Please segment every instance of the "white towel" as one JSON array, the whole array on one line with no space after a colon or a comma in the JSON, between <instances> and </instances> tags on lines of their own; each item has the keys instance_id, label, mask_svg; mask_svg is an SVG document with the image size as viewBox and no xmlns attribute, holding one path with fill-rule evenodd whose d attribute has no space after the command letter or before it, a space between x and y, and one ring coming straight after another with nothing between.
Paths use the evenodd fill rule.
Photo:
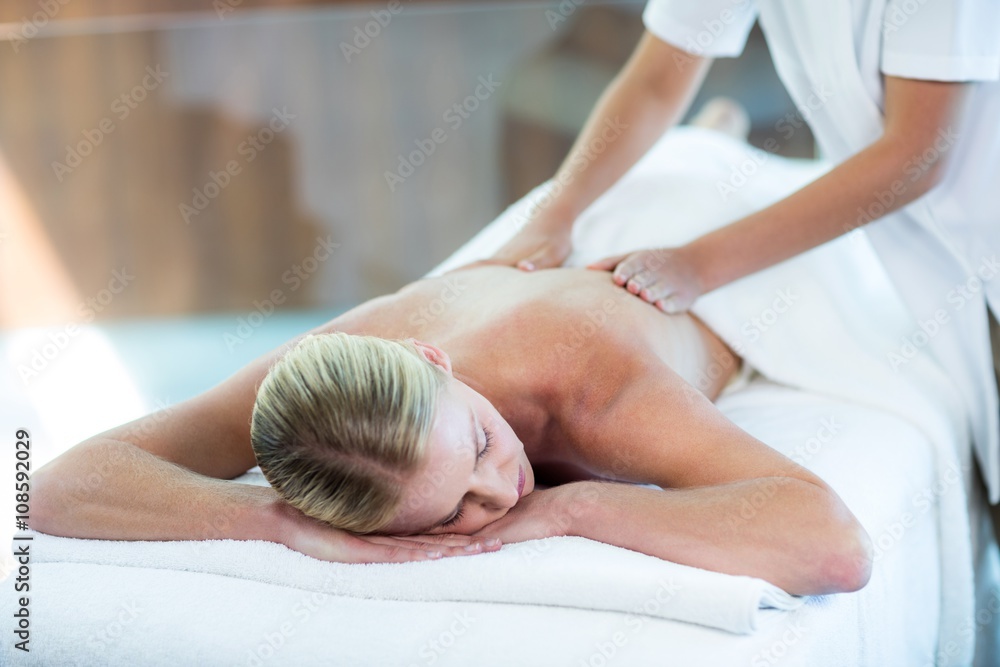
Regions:
<instances>
[{"instance_id":1,"label":"white towel","mask_svg":"<svg viewBox=\"0 0 1000 667\"><path fill-rule=\"evenodd\" d=\"M755 631L761 608L789 610L800 606L802 601L757 578L730 576L667 562L650 556L579 537L552 537L542 540L506 545L496 552L411 563L363 564L331 563L314 559L274 543L225 540L200 542L129 542L69 539L34 533L32 553L36 563L87 563L208 573L339 596L385 600L489 602L604 610L690 622L745 635Z\"/></svg>"}]
</instances>

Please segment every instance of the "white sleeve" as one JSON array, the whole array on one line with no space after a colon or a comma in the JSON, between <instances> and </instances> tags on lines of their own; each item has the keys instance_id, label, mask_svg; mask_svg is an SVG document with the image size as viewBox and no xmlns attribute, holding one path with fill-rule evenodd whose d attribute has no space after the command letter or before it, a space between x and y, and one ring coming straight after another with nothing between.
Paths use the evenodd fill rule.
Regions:
<instances>
[{"instance_id":1,"label":"white sleeve","mask_svg":"<svg viewBox=\"0 0 1000 667\"><path fill-rule=\"evenodd\" d=\"M909 78L949 81L997 80L1000 76L1000 0L888 0L882 26L883 40L881 59L881 71L885 74Z\"/></svg>"},{"instance_id":2,"label":"white sleeve","mask_svg":"<svg viewBox=\"0 0 1000 667\"><path fill-rule=\"evenodd\" d=\"M757 10L754 0L650 0L645 7L643 18L646 29L660 39L695 55L710 57L735 57L742 53L750 30L756 20Z\"/></svg>"}]
</instances>

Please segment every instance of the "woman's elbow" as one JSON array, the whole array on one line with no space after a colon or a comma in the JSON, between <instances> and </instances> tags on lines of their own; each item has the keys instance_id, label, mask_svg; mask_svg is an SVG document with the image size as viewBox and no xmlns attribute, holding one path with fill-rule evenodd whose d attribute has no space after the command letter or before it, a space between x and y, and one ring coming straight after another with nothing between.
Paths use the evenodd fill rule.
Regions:
<instances>
[{"instance_id":1,"label":"woman's elbow","mask_svg":"<svg viewBox=\"0 0 1000 667\"><path fill-rule=\"evenodd\" d=\"M873 548L871 539L864 528L855 520L845 522L834 531L829 540L829 549L825 556L819 560L821 567L818 573L819 585L826 593L845 593L858 591L867 585L871 576L873 564Z\"/></svg>"},{"instance_id":2,"label":"woman's elbow","mask_svg":"<svg viewBox=\"0 0 1000 667\"><path fill-rule=\"evenodd\" d=\"M57 497L59 484L50 465L37 470L30 478L30 512L27 522L32 530L45 533L55 533L58 520L60 503Z\"/></svg>"}]
</instances>

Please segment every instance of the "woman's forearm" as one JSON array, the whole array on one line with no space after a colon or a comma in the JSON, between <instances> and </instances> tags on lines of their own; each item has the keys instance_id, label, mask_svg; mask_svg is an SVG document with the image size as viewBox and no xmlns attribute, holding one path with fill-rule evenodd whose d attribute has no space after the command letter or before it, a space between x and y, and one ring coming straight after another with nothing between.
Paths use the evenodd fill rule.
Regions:
<instances>
[{"instance_id":1,"label":"woman's forearm","mask_svg":"<svg viewBox=\"0 0 1000 667\"><path fill-rule=\"evenodd\" d=\"M574 518L567 533L615 545L682 564L725 573L762 578L793 594L804 595L854 591L866 585L871 569L871 547L869 537L838 498L827 489L797 478L777 477L736 482L720 486L662 490L610 482L578 482L589 487L567 496L566 516Z\"/></svg>"},{"instance_id":2,"label":"woman's forearm","mask_svg":"<svg viewBox=\"0 0 1000 667\"><path fill-rule=\"evenodd\" d=\"M31 479L32 496L31 527L42 532L67 537L126 540L155 540L254 539L280 542L280 499L271 488L235 483L203 476L157 457L129 443L111 440L92 440L80 444L36 472Z\"/></svg>"}]
</instances>

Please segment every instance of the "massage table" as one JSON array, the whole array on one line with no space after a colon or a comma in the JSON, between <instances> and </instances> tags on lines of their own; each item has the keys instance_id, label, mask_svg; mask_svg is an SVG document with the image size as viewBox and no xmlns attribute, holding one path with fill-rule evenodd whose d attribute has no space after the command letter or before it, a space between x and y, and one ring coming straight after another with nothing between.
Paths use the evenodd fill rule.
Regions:
<instances>
[{"instance_id":1,"label":"massage table","mask_svg":"<svg viewBox=\"0 0 1000 667\"><path fill-rule=\"evenodd\" d=\"M795 598L762 581L697 570L574 536L507 545L496 553L424 563L352 565L319 562L275 544L218 540L164 543L76 540L33 533L31 654L15 650L5 627L0 664L55 665L554 665L601 667L608 665L890 666L1000 664L1000 574L996 546L976 479L964 417L945 376L928 357L915 357L900 371L884 361L888 345L913 325L862 236L855 235L701 299L694 311L745 358L748 372L716 401L727 417L760 440L815 472L837 491L872 536L876 551L871 582L858 593ZM634 248L679 243L775 199L821 174L825 165L764 156L758 175L724 200L716 185L751 155L743 144L705 130L687 129L671 131L626 177L586 212L574 232L576 247L570 265ZM431 273L435 275L488 254L522 225L527 212L549 192L549 183L517 203ZM10 619L15 607L9 576L0 599L0 617ZM751 497L733 520L751 521L758 499ZM768 311L782 289L793 304L781 313ZM239 482L265 484L258 470L250 470Z\"/></svg>"}]
</instances>

